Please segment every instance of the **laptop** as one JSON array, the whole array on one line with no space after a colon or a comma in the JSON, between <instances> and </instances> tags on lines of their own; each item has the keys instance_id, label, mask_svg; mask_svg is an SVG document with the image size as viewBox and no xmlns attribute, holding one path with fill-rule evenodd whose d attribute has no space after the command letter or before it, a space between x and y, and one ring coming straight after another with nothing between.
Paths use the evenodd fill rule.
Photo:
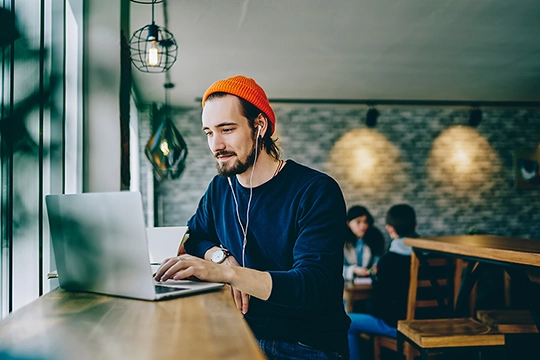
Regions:
<instances>
[{"instance_id":1,"label":"laptop","mask_svg":"<svg viewBox=\"0 0 540 360\"><path fill-rule=\"evenodd\" d=\"M70 291L82 291L145 300L160 300L219 289L225 284L199 281L183 280L177 281L169 280L163 283L155 283L151 267L141 193L123 191L121 192L103 192L76 194L46 195L46 203L51 236L60 287Z\"/></svg>"}]
</instances>

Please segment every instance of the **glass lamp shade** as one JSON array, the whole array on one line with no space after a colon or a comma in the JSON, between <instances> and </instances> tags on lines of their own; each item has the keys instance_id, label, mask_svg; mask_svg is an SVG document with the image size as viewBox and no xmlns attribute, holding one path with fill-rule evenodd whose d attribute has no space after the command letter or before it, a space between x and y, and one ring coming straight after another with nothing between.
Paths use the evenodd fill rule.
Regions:
<instances>
[{"instance_id":1,"label":"glass lamp shade","mask_svg":"<svg viewBox=\"0 0 540 360\"><path fill-rule=\"evenodd\" d=\"M178 47L173 35L167 29L158 26L152 23L134 32L129 42L130 52L130 57L133 65L142 72L153 73L160 73L168 71L172 67L175 62L177 57Z\"/></svg>"},{"instance_id":2,"label":"glass lamp shade","mask_svg":"<svg viewBox=\"0 0 540 360\"><path fill-rule=\"evenodd\" d=\"M156 174L160 179L164 179L168 177L175 179L179 178L185 169L185 160L188 154L187 146L183 138L170 119L166 116L155 133L149 140L145 148L145 154L151 163Z\"/></svg>"}]
</instances>

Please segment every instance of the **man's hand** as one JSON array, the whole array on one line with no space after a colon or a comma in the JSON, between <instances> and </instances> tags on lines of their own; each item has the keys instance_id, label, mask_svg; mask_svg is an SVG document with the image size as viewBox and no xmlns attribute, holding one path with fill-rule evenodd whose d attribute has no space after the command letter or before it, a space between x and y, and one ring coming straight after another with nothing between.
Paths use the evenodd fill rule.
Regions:
<instances>
[{"instance_id":1,"label":"man's hand","mask_svg":"<svg viewBox=\"0 0 540 360\"><path fill-rule=\"evenodd\" d=\"M187 254L166 259L156 272L154 277L156 281L165 281L169 279L177 280L188 279L192 276L204 281L227 283L231 286L231 292L237 308L244 314L248 311L249 296L253 296L262 300L268 300L272 291L272 278L269 272L262 271L241 267L235 258L230 255L222 264L217 264L210 261L212 252L219 248L215 247L208 250L205 254L205 259L198 258Z\"/></svg>"},{"instance_id":2,"label":"man's hand","mask_svg":"<svg viewBox=\"0 0 540 360\"><path fill-rule=\"evenodd\" d=\"M231 294L234 300L237 307L242 313L242 314L246 314L248 310L249 304L249 295L238 290L231 286L230 285ZM233 266L240 266L237 260L231 255L223 262L223 264Z\"/></svg>"},{"instance_id":3,"label":"man's hand","mask_svg":"<svg viewBox=\"0 0 540 360\"><path fill-rule=\"evenodd\" d=\"M158 269L154 277L155 281L165 281L170 279L177 280L186 279L192 277L192 276L204 281L230 283L230 271L227 271L227 267L189 255L182 255L166 259Z\"/></svg>"},{"instance_id":4,"label":"man's hand","mask_svg":"<svg viewBox=\"0 0 540 360\"><path fill-rule=\"evenodd\" d=\"M215 282L219 282L230 283L228 268L232 266L241 266L233 256L229 256L222 264L218 264L189 255L182 255L166 259L158 269L155 274L154 279L161 282L171 279L176 280L187 279L193 276L200 280ZM230 286L232 296L238 309L244 314L247 313L249 305L249 295L238 290L232 286Z\"/></svg>"}]
</instances>

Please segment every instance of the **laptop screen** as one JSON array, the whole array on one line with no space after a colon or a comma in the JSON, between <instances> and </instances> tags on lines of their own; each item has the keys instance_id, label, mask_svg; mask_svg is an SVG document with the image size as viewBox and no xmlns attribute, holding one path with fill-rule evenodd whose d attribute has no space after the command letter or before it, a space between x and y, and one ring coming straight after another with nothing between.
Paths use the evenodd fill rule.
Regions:
<instances>
[{"instance_id":1,"label":"laptop screen","mask_svg":"<svg viewBox=\"0 0 540 360\"><path fill-rule=\"evenodd\" d=\"M131 297L152 299L155 295L150 263L141 194L137 192L110 192L108 193L91 193L60 195L47 195L46 200L52 240L60 285L63 289L85 291Z\"/></svg>"}]
</instances>

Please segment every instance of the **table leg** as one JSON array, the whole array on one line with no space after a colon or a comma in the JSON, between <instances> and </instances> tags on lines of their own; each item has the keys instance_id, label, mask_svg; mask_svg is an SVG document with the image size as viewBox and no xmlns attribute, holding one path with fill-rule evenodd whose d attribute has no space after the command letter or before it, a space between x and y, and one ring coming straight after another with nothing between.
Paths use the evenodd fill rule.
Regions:
<instances>
[{"instance_id":1,"label":"table leg","mask_svg":"<svg viewBox=\"0 0 540 360\"><path fill-rule=\"evenodd\" d=\"M464 317L468 316L469 310L469 299L472 291L474 287L478 280L481 273L487 265L486 264L473 261L469 261L464 273L463 278L459 290L455 306L455 317Z\"/></svg>"}]
</instances>

